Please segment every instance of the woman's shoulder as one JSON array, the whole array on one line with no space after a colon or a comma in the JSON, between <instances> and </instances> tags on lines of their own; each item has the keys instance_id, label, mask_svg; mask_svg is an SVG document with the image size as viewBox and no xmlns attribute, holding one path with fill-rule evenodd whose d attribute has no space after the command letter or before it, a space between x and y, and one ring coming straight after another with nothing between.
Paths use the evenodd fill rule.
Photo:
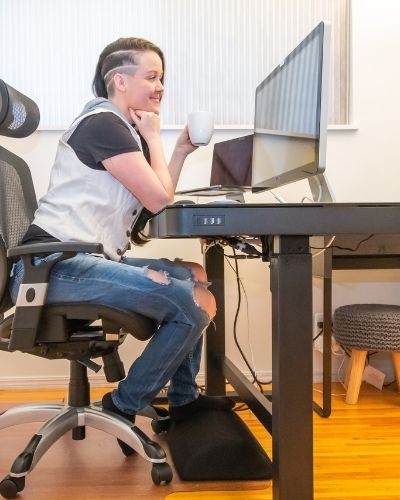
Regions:
<instances>
[{"instance_id":1,"label":"woman's shoulder","mask_svg":"<svg viewBox=\"0 0 400 500\"><path fill-rule=\"evenodd\" d=\"M71 143L71 139L76 140L79 138L86 140L93 138L98 142L104 141L113 143L115 141L119 142L121 141L130 143L135 141L128 126L119 116L112 112L107 111L90 115L82 119L71 136L68 142Z\"/></svg>"},{"instance_id":2,"label":"woman's shoulder","mask_svg":"<svg viewBox=\"0 0 400 500\"><path fill-rule=\"evenodd\" d=\"M83 163L91 168L98 170L105 170L101 162L105 159L120 154L128 152L137 152L141 150L140 146L138 142L122 119L112 112L102 112L86 116L78 125L67 141L70 147L74 150L78 157Z\"/></svg>"},{"instance_id":3,"label":"woman's shoulder","mask_svg":"<svg viewBox=\"0 0 400 500\"><path fill-rule=\"evenodd\" d=\"M83 118L78 127L90 128L91 129L114 127L123 127L123 129L129 130L128 126L117 114L107 110L93 114Z\"/></svg>"}]
</instances>

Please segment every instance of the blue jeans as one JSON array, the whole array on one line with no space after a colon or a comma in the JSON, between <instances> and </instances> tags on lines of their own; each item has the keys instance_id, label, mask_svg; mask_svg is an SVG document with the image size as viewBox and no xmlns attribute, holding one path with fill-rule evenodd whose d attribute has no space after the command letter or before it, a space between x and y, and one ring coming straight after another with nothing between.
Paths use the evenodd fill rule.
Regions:
<instances>
[{"instance_id":1,"label":"blue jeans","mask_svg":"<svg viewBox=\"0 0 400 500\"><path fill-rule=\"evenodd\" d=\"M195 400L198 395L195 379L199 370L202 344L202 334L210 322L208 314L195 303L193 294L194 282L190 268L177 261L173 262L167 259L124 258L120 263L88 254L79 254L72 258L55 264L51 272L46 302L50 304L59 302L96 303L139 313L156 320L161 325L143 351L130 368L126 377L112 394L114 404L121 410L129 414L134 414L151 402L161 389L170 381L168 393L169 405L180 406ZM15 304L23 272L22 262L18 261L14 266L11 279L11 295ZM167 278L166 283L157 282L148 275L148 269L165 272Z\"/></svg>"}]
</instances>

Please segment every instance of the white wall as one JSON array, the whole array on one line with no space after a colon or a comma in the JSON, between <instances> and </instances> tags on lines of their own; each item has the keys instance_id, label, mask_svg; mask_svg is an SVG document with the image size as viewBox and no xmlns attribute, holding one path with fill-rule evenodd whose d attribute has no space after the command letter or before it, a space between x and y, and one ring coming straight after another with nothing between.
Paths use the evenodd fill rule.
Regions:
<instances>
[{"instance_id":1,"label":"white wall","mask_svg":"<svg viewBox=\"0 0 400 500\"><path fill-rule=\"evenodd\" d=\"M399 201L399 171L400 167L399 124L400 101L399 96L400 68L397 62L399 58L400 34L398 26L400 15L400 4L394 0L385 0L378 2L371 0L353 0L352 47L352 113L354 122L359 128L354 132L333 132L329 139L329 177L335 188L336 195L340 201Z\"/></svg>"},{"instance_id":2,"label":"white wall","mask_svg":"<svg viewBox=\"0 0 400 500\"><path fill-rule=\"evenodd\" d=\"M400 5L394 0L353 0L352 33L352 116L358 130L331 130L328 136L328 150L327 173L338 201L399 201L400 174L400 158L397 121L400 114L399 92L400 76L397 62L400 33L396 22L400 13ZM244 305L239 323L239 336L250 358L250 343L256 368L263 378L268 378L271 370L270 348L270 298L267 266L259 261L240 262L240 270L249 301L249 328ZM374 301L400 304L400 271L335 272L333 307L350 302ZM20 384L27 385L36 380L49 384L64 381L68 364L35 359L21 354L10 354L0 352L0 382L4 385ZM1 138L1 144L20 154L31 166L38 196L44 193L59 134L54 131L41 131L20 142ZM153 241L142 249L134 249L137 255L180 257L203 262L198 241L171 241ZM194 153L188 161L181 178L181 186L187 187L198 182L207 183L212 149L211 145ZM227 322L228 352L244 370L244 365L240 360L230 332L236 304L236 287L233 273L227 268L228 281L227 294ZM306 184L283 188L282 192L288 201L299 201L307 190ZM123 357L127 365L142 346L137 341L130 341L121 348ZM217 130L214 142L247 134L248 130ZM167 155L172 148L177 131L163 131ZM316 279L314 288L315 296L315 310L321 310L321 285ZM320 354L316 352L314 370L316 378L320 378L321 366ZM384 355L380 365L392 377L390 366ZM269 194L257 195L256 201L274 201ZM335 363L335 375L339 364Z\"/></svg>"},{"instance_id":3,"label":"white wall","mask_svg":"<svg viewBox=\"0 0 400 500\"><path fill-rule=\"evenodd\" d=\"M189 111L206 108L213 112L218 124L253 124L254 88L321 20L334 21L332 27L332 53L341 53L339 40L343 40L340 19L346 18L348 0L250 0L119 0L111 10L108 0L0 0L0 47L4 47L1 58L1 77L37 102L41 110L41 128L64 129L80 111L83 103L90 98L93 65L104 46L119 37L136 35L143 37L161 46L167 60L166 83L168 90L164 95L161 119L163 124L182 125ZM332 65L331 76L337 83L329 86L333 95L340 94L341 64ZM338 115L332 98L330 115L336 124ZM29 66L24 52L29 46ZM17 23L19 36L14 36ZM92 22L96 11L96 23Z\"/></svg>"}]
</instances>

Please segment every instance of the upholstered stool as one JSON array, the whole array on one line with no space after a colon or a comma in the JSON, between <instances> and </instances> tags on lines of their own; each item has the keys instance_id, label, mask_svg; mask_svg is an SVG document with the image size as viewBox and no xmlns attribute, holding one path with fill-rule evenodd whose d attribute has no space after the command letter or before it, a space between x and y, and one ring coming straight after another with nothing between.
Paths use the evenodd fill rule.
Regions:
<instances>
[{"instance_id":1,"label":"upholstered stool","mask_svg":"<svg viewBox=\"0 0 400 500\"><path fill-rule=\"evenodd\" d=\"M351 349L351 356L347 371L345 383L347 390L346 403L351 404L357 403L365 364L368 351L391 351L392 359L398 387L400 391L400 306L396 305L370 304L353 304L339 307L334 311L333 326L333 333L338 343Z\"/></svg>"}]
</instances>

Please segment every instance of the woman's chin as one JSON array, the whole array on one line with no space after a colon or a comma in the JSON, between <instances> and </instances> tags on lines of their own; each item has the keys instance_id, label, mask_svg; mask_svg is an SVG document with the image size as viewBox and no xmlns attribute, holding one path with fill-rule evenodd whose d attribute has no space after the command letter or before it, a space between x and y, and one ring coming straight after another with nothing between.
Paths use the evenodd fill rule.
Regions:
<instances>
[{"instance_id":1,"label":"woman's chin","mask_svg":"<svg viewBox=\"0 0 400 500\"><path fill-rule=\"evenodd\" d=\"M154 102L152 103L151 103L149 111L151 111L157 114L159 114L160 108L160 103L158 102Z\"/></svg>"}]
</instances>

